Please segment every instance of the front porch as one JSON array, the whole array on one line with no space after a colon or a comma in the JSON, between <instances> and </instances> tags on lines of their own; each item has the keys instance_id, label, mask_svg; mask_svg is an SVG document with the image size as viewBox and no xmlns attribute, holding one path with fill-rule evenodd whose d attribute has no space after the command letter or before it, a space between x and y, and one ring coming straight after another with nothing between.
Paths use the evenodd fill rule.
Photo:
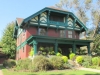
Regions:
<instances>
[{"instance_id":1,"label":"front porch","mask_svg":"<svg viewBox=\"0 0 100 75\"><path fill-rule=\"evenodd\" d=\"M58 52L58 48L61 48L62 50L62 54L68 56L70 52L77 54L76 53L76 48L81 48L79 47L87 46L87 51L88 49L87 53L88 51L88 55L91 55L90 46L90 42L93 42L90 40L82 40L70 39L60 38L48 37L44 36L46 37L42 36L41 37L37 35L36 36L32 36L27 39L27 43L32 46L34 47L34 54L35 56L38 52L38 48L41 46L46 46L44 47L48 46L52 46L56 54ZM68 49L70 49L71 47L72 51Z\"/></svg>"}]
</instances>

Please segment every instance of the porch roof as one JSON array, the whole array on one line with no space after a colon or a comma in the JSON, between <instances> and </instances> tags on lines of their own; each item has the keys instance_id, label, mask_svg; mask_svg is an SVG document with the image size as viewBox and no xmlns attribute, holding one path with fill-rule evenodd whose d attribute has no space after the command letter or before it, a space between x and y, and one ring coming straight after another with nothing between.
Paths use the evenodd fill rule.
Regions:
<instances>
[{"instance_id":1,"label":"porch roof","mask_svg":"<svg viewBox=\"0 0 100 75\"><path fill-rule=\"evenodd\" d=\"M84 46L88 45L93 41L91 40L85 40L77 39L63 38L59 38L46 36L33 35L31 36L27 39L27 42L30 46L33 42L33 40L36 40L37 42L50 43L55 43L56 42L64 44L73 44L74 43L78 45L84 45Z\"/></svg>"}]
</instances>

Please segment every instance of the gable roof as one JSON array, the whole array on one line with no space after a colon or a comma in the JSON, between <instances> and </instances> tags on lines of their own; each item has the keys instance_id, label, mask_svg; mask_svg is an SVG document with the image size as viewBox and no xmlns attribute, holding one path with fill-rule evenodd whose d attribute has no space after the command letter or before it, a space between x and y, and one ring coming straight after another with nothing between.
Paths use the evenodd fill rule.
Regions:
<instances>
[{"instance_id":1,"label":"gable roof","mask_svg":"<svg viewBox=\"0 0 100 75\"><path fill-rule=\"evenodd\" d=\"M61 8L57 8L52 6L53 7L46 7L42 9L34 14L22 20L22 22L20 24L21 27L23 24L24 23L26 23L33 18L46 11L51 11L64 14L69 14L70 15L77 20L77 21L82 27L86 32L88 30L86 26L76 17L73 13L68 11Z\"/></svg>"}]
</instances>

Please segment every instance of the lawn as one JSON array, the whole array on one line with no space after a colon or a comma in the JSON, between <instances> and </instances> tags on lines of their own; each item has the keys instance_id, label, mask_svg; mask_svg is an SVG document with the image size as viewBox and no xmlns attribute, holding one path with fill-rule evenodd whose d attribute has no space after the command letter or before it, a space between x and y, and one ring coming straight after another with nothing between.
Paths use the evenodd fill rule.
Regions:
<instances>
[{"instance_id":1,"label":"lawn","mask_svg":"<svg viewBox=\"0 0 100 75\"><path fill-rule=\"evenodd\" d=\"M34 73L30 72L18 72L10 71L6 69L2 69L4 75L100 75L100 73L92 72L79 70L55 70L44 72L32 72Z\"/></svg>"}]
</instances>

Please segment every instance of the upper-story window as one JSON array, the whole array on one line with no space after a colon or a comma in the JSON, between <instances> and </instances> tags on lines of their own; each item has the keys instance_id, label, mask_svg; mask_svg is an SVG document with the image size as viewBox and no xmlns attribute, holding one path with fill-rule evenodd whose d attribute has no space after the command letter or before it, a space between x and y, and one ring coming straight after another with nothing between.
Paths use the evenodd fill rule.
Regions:
<instances>
[{"instance_id":1,"label":"upper-story window","mask_svg":"<svg viewBox=\"0 0 100 75\"><path fill-rule=\"evenodd\" d=\"M72 38L72 31L68 31L68 38Z\"/></svg>"},{"instance_id":2,"label":"upper-story window","mask_svg":"<svg viewBox=\"0 0 100 75\"><path fill-rule=\"evenodd\" d=\"M65 37L65 30L60 30L60 37Z\"/></svg>"},{"instance_id":3,"label":"upper-story window","mask_svg":"<svg viewBox=\"0 0 100 75\"><path fill-rule=\"evenodd\" d=\"M50 15L50 20L52 21L63 22L64 22L64 16L54 15Z\"/></svg>"},{"instance_id":4,"label":"upper-story window","mask_svg":"<svg viewBox=\"0 0 100 75\"><path fill-rule=\"evenodd\" d=\"M40 35L46 35L46 29L44 28L39 28L39 32L38 30L39 34Z\"/></svg>"}]
</instances>

